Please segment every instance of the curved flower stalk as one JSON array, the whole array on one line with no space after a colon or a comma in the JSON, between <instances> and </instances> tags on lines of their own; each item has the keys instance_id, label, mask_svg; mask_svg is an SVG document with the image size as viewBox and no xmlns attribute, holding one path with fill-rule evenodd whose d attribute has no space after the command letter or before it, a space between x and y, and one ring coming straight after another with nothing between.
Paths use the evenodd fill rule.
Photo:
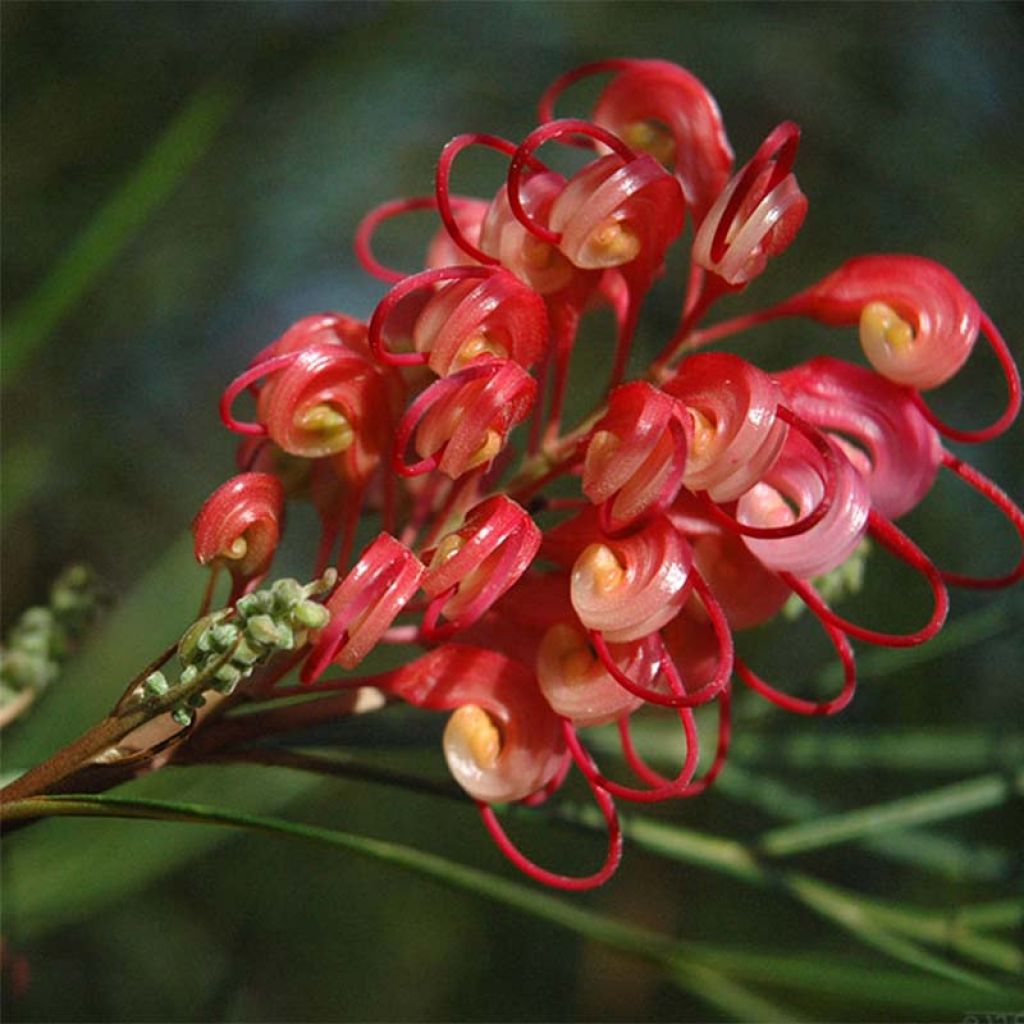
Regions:
<instances>
[{"instance_id":1,"label":"curved flower stalk","mask_svg":"<svg viewBox=\"0 0 1024 1024\"><path fill-rule=\"evenodd\" d=\"M399 283L406 275L379 262L374 254L372 246L373 238L379 226L386 221L406 213L423 210L438 210L437 198L432 195L392 200L379 205L368 212L359 223L354 237L354 252L363 269L380 280L390 283ZM477 261L461 249L445 228L441 226L434 234L429 243L425 260L426 270L462 264L472 264ZM451 216L461 236L476 242L487 206L485 201L469 197L451 196L449 200Z\"/></svg>"},{"instance_id":2,"label":"curved flower stalk","mask_svg":"<svg viewBox=\"0 0 1024 1024\"><path fill-rule=\"evenodd\" d=\"M510 360L494 359L467 368L434 383L416 398L407 410L396 430L392 466L402 476L415 476L437 469L453 480L476 468L489 466L502 449L512 428L526 417L537 396L537 383L516 363ZM419 462L408 464L404 461L406 447L415 430L415 449L422 458Z\"/></svg>"},{"instance_id":3,"label":"curved flower stalk","mask_svg":"<svg viewBox=\"0 0 1024 1024\"><path fill-rule=\"evenodd\" d=\"M683 479L684 484L690 491L706 491L715 502L722 502L737 498L762 478L778 458L788 433L787 424L777 415L782 395L778 384L751 364L737 356L723 353L707 353L688 358L662 386L662 390L680 401L688 411L692 422L692 432Z\"/></svg>"},{"instance_id":4,"label":"curved flower stalk","mask_svg":"<svg viewBox=\"0 0 1024 1024\"><path fill-rule=\"evenodd\" d=\"M609 397L608 410L594 428L588 440L582 475L582 490L589 500L600 508L602 529L610 534L635 523L647 515L664 511L674 499L681 485L687 457L687 439L683 408L673 399L644 382L629 382L616 389Z\"/></svg>"},{"instance_id":5,"label":"curved flower stalk","mask_svg":"<svg viewBox=\"0 0 1024 1024\"><path fill-rule=\"evenodd\" d=\"M542 123L554 120L554 104L563 91L572 84L588 76L612 72L613 76L596 101L592 114L593 122L618 136L633 150L650 155L675 172L698 224L727 182L734 158L716 100L701 82L688 71L667 61L620 58L591 62L562 75L544 92L538 108Z\"/></svg>"},{"instance_id":6,"label":"curved flower stalk","mask_svg":"<svg viewBox=\"0 0 1024 1024\"><path fill-rule=\"evenodd\" d=\"M509 589L514 585L530 565L541 544L541 532L523 508L504 495L498 495L479 504L469 511L461 528L444 536L435 547L422 555L428 569L421 585L431 602L424 616L424 635L432 640L443 634L448 635L472 625ZM449 620L444 627L437 627L437 620L442 615Z\"/></svg>"},{"instance_id":7,"label":"curved flower stalk","mask_svg":"<svg viewBox=\"0 0 1024 1024\"><path fill-rule=\"evenodd\" d=\"M315 645L303 668L302 679L304 683L313 683L332 662L350 670L365 658L415 593L426 570L413 553L388 534L382 533L366 550L353 568L332 593L326 603L331 619L329 624L316 638Z\"/></svg>"},{"instance_id":8,"label":"curved flower stalk","mask_svg":"<svg viewBox=\"0 0 1024 1024\"><path fill-rule=\"evenodd\" d=\"M942 446L936 430L922 416L909 391L864 368L829 357L819 357L776 376L787 394L787 401L798 414L830 434L866 480L873 508L893 520L912 510L931 489L942 461Z\"/></svg>"},{"instance_id":9,"label":"curved flower stalk","mask_svg":"<svg viewBox=\"0 0 1024 1024\"><path fill-rule=\"evenodd\" d=\"M371 320L368 333L369 345L378 360L392 366L427 364L438 376L446 376L482 359L512 359L528 370L545 353L549 332L546 308L539 295L507 271L491 267L445 267L405 278L395 286L378 306ZM439 287L422 306L412 326L411 339L414 351L406 353L390 352L384 346L384 335L389 316L398 303L417 292L435 285Z\"/></svg>"},{"instance_id":10,"label":"curved flower stalk","mask_svg":"<svg viewBox=\"0 0 1024 1024\"><path fill-rule=\"evenodd\" d=\"M269 473L251 472L233 477L220 486L204 503L192 523L195 559L202 565L227 568L233 577L232 603L261 580L268 570L281 535L284 511L284 491L277 478Z\"/></svg>"}]
</instances>

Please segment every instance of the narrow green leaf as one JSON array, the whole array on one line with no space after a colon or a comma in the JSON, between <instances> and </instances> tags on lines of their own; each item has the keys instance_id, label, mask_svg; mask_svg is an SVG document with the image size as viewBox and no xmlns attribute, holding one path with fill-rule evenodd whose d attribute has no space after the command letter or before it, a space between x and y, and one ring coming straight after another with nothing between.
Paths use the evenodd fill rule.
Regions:
<instances>
[{"instance_id":1,"label":"narrow green leaf","mask_svg":"<svg viewBox=\"0 0 1024 1024\"><path fill-rule=\"evenodd\" d=\"M199 158L206 152L237 100L234 90L220 83L197 92L165 130L126 181L116 190L60 257L40 286L15 309L3 325L4 347L3 371L6 385L11 384L31 354L44 341L123 250L153 212L168 196Z\"/></svg>"},{"instance_id":2,"label":"narrow green leaf","mask_svg":"<svg viewBox=\"0 0 1024 1024\"><path fill-rule=\"evenodd\" d=\"M976 928L1003 929L1016 928L1024 925L1024 898L1019 898L979 904L959 910L958 918L966 926Z\"/></svg>"},{"instance_id":3,"label":"narrow green leaf","mask_svg":"<svg viewBox=\"0 0 1024 1024\"><path fill-rule=\"evenodd\" d=\"M958 783L922 794L890 801L812 821L771 830L763 835L755 844L758 852L771 857L781 857L838 844L896 828L902 828L956 817L998 807L1024 793L1024 769L1011 776L990 775Z\"/></svg>"},{"instance_id":4,"label":"narrow green leaf","mask_svg":"<svg viewBox=\"0 0 1024 1024\"><path fill-rule=\"evenodd\" d=\"M960 984L930 980L922 987L914 977L890 972L857 972L846 975L849 990L843 993L843 970L816 959L810 971L805 959L737 953L696 943L680 943L660 933L608 917L540 890L395 843L276 818L165 800L136 800L116 797L87 795L33 798L8 807L11 818L39 816L117 817L186 822L239 828L324 843L409 870L459 890L473 893L512 907L668 969L671 979L713 1002L705 989L711 980L707 974L691 989L693 965L745 979L817 992L824 983L837 995L863 998L861 978L874 977L881 983L876 995L884 1002L887 993L895 1003L913 999L914 1005L931 1006L929 994L948 1009L951 1001L962 1002L973 989L984 988L992 998L1019 997L965 971L950 979ZM756 998L740 989L733 990L733 998ZM723 990L719 989L716 1005L723 1006ZM765 1012L770 1004L762 1002Z\"/></svg>"},{"instance_id":5,"label":"narrow green leaf","mask_svg":"<svg viewBox=\"0 0 1024 1024\"><path fill-rule=\"evenodd\" d=\"M918 829L895 829L881 834L870 833L859 838L865 849L897 862L932 871L945 877L983 881L1005 881L1011 876L1016 861L1007 851L976 842L968 843L954 837ZM717 791L737 801L754 806L776 817L794 821L818 820L836 812L817 799L761 772L748 773L733 762L715 783Z\"/></svg>"}]
</instances>

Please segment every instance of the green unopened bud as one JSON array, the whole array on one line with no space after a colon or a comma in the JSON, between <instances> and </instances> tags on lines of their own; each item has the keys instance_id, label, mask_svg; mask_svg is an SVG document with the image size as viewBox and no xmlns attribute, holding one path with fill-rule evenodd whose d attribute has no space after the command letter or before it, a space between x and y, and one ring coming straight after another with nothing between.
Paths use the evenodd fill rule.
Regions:
<instances>
[{"instance_id":1,"label":"green unopened bud","mask_svg":"<svg viewBox=\"0 0 1024 1024\"><path fill-rule=\"evenodd\" d=\"M33 631L19 632L15 639L17 649L29 655L46 658L50 655L52 636L46 631Z\"/></svg>"},{"instance_id":2,"label":"green unopened bud","mask_svg":"<svg viewBox=\"0 0 1024 1024\"><path fill-rule=\"evenodd\" d=\"M179 681L179 685L186 687L194 683L199 674L199 670L198 666L194 664L190 664L184 668L180 674Z\"/></svg>"},{"instance_id":3,"label":"green unopened bud","mask_svg":"<svg viewBox=\"0 0 1024 1024\"><path fill-rule=\"evenodd\" d=\"M207 630L231 614L230 610L220 610L197 620L184 634L179 642L177 651L179 658L183 664L187 664L197 659L197 653L202 653L199 647L199 642Z\"/></svg>"},{"instance_id":4,"label":"green unopened bud","mask_svg":"<svg viewBox=\"0 0 1024 1024\"><path fill-rule=\"evenodd\" d=\"M242 597L236 604L236 611L244 620L256 615L271 613L273 608L273 597L269 591L263 590Z\"/></svg>"},{"instance_id":5,"label":"green unopened bud","mask_svg":"<svg viewBox=\"0 0 1024 1024\"><path fill-rule=\"evenodd\" d=\"M206 641L211 651L220 654L228 652L236 641L239 634L238 628L234 624L227 623L214 626L206 634Z\"/></svg>"},{"instance_id":6,"label":"green unopened bud","mask_svg":"<svg viewBox=\"0 0 1024 1024\"><path fill-rule=\"evenodd\" d=\"M296 579L286 578L276 581L271 589L274 601L274 610L279 613L286 613L291 611L298 603L304 599L304 588Z\"/></svg>"},{"instance_id":7,"label":"green unopened bud","mask_svg":"<svg viewBox=\"0 0 1024 1024\"><path fill-rule=\"evenodd\" d=\"M213 688L222 694L231 694L237 686L248 673L240 670L234 666L229 664L221 667L214 676Z\"/></svg>"},{"instance_id":8,"label":"green unopened bud","mask_svg":"<svg viewBox=\"0 0 1024 1024\"><path fill-rule=\"evenodd\" d=\"M160 697L167 693L170 689L170 685L162 672L156 671L147 676L142 685L143 695L147 697Z\"/></svg>"},{"instance_id":9,"label":"green unopened bud","mask_svg":"<svg viewBox=\"0 0 1024 1024\"><path fill-rule=\"evenodd\" d=\"M264 652L252 646L247 638L244 634L235 648L231 658L232 663L240 666L249 667L253 665L257 662L264 656Z\"/></svg>"},{"instance_id":10,"label":"green unopened bud","mask_svg":"<svg viewBox=\"0 0 1024 1024\"><path fill-rule=\"evenodd\" d=\"M229 685L233 688L242 679L242 671L237 667L229 663L220 667L214 675L215 685L220 684L225 684Z\"/></svg>"},{"instance_id":11,"label":"green unopened bud","mask_svg":"<svg viewBox=\"0 0 1024 1024\"><path fill-rule=\"evenodd\" d=\"M174 722L180 726L185 727L189 726L192 722L193 716L192 712L183 707L178 707L171 713L171 717Z\"/></svg>"},{"instance_id":12,"label":"green unopened bud","mask_svg":"<svg viewBox=\"0 0 1024 1024\"><path fill-rule=\"evenodd\" d=\"M50 609L42 606L35 606L25 611L18 622L16 628L17 634L34 634L47 633L52 630L55 624L55 617Z\"/></svg>"},{"instance_id":13,"label":"green unopened bud","mask_svg":"<svg viewBox=\"0 0 1024 1024\"><path fill-rule=\"evenodd\" d=\"M307 629L322 629L330 621L330 611L323 605L313 601L304 600L292 611L292 621L297 627Z\"/></svg>"},{"instance_id":14,"label":"green unopened bud","mask_svg":"<svg viewBox=\"0 0 1024 1024\"><path fill-rule=\"evenodd\" d=\"M282 636L282 631L279 625L270 615L260 614L250 619L246 625L246 637L256 645L266 648L279 647Z\"/></svg>"}]
</instances>

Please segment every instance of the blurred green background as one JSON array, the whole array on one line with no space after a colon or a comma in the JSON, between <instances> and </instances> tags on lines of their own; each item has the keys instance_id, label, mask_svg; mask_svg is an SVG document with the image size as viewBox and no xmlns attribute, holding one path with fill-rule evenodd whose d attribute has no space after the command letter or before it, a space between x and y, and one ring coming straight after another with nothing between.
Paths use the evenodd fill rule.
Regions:
<instances>
[{"instance_id":1,"label":"blurred green background","mask_svg":"<svg viewBox=\"0 0 1024 1024\"><path fill-rule=\"evenodd\" d=\"M1013 5L681 5L665 3L8 3L3 4L3 620L6 627L70 560L94 564L122 601L61 683L5 743L5 771L41 758L101 714L136 670L189 622L203 582L181 538L201 500L233 470L233 441L216 419L218 393L251 356L298 316L328 308L367 317L383 290L356 267L349 243L362 212L382 199L429 191L439 146L453 134L476 129L518 138L532 127L539 92L563 69L608 55L659 56L688 66L716 93L740 162L780 119L796 119L805 134L796 172L812 206L797 243L723 313L781 298L862 251L911 251L945 262L968 285L1019 353L1024 55L1021 10ZM3 935L31 963L32 985L4 1007L7 1020L693 1020L761 1017L771 1006L708 993L566 929L337 850L185 825L68 821L42 824L5 842ZM772 826L981 778L1007 779L1022 766L1023 666L1020 594L956 595L948 641L892 657L866 658L861 694L837 721L793 719L742 700L735 758L712 793L655 815L702 834L750 843ZM1024 999L937 980L814 913L782 885L749 886L715 868L657 858L631 844L617 880L578 904L735 955L767 956L751 990L808 1019L959 1019ZM854 842L788 859L786 866L890 903L947 911L1015 896L1022 880L1020 795L885 844ZM512 878L468 807L370 783L313 781L267 769L176 771L133 787L139 792L254 809L395 840ZM985 573L1013 559L1013 541L996 516L946 479L906 526L943 564ZM404 715L340 728L332 741L440 778L436 722ZM743 351L769 370L823 350L856 359L853 334L790 323L743 339ZM828 654L805 622L748 638L749 650L780 679L810 679ZM924 606L885 559L873 559L867 591L847 608L881 623L911 622ZM1003 396L986 353L935 400L952 420L980 423ZM599 844L541 820L516 818L525 841L556 865L579 870L599 857ZM1020 427L969 457L1019 499L1024 473ZM654 352L672 326L682 284L677 260L646 308L640 346ZM1004 954L981 964L934 934L928 948L1007 984L1020 926L990 932ZM416 218L381 235L385 258L414 269L430 225ZM485 156L460 164L458 190L490 195L500 168ZM581 114L595 89L584 84L563 103Z\"/></svg>"}]
</instances>

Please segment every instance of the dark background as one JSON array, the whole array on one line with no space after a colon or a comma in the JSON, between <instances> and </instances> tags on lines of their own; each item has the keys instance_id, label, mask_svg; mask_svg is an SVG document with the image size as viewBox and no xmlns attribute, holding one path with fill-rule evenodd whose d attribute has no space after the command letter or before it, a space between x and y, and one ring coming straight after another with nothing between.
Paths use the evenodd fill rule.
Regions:
<instances>
[{"instance_id":1,"label":"dark background","mask_svg":"<svg viewBox=\"0 0 1024 1024\"><path fill-rule=\"evenodd\" d=\"M717 96L740 163L777 122L791 117L804 128L797 173L812 206L798 241L728 312L766 303L817 279L848 256L870 251L915 251L951 266L1019 350L1024 190L1020 189L1023 55L1020 9L1012 5L721 5L562 3L5 3L3 7L3 618L6 626L70 560L94 564L123 604L33 722L21 723L5 758L8 771L46 753L107 705L134 670L187 624L202 582L180 540L196 508L233 469L233 442L216 419L217 395L252 355L298 316L330 307L366 317L382 290L356 267L349 243L362 212L387 197L428 192L439 147L454 134L475 129L519 138L533 125L540 90L561 71L601 56L659 56L690 67ZM10 843L3 932L31 959L35 980L9 1020L703 1019L713 1011L644 968L549 926L344 855L262 838L194 837L185 826L61 822ZM1023 716L1019 595L956 595L953 620L990 623L935 657L866 681L855 705L837 721L793 720L749 707L736 771L773 775L838 807L924 790L998 765L999 737ZM849 952L850 939L784 899L630 851L619 879L591 901L609 913L692 939L826 958ZM173 784L210 802L245 803L257 787L295 816L400 840L504 873L470 811L381 787L231 773L215 778L197 771ZM945 565L991 572L1013 557L1012 540L993 515L945 479L907 527ZM854 846L810 861L822 875L870 893L942 907L1010 892L1010 886L885 862ZM980 758L899 771L883 758L830 769L829 742L902 730L977 738ZM745 353L769 370L820 350L856 358L854 334L790 323L741 341ZM743 838L776 820L733 794L716 792L670 812L686 827ZM977 423L990 418L1002 395L992 359L982 354L935 401L951 419ZM822 652L799 624L793 642L779 629L753 641L777 675L807 675ZM898 572L880 558L859 606L883 622L914 618ZM1009 851L1019 846L1020 815L1011 809L953 822L949 835ZM969 457L1019 498L1023 477L1020 427ZM640 345L654 351L671 327L682 275L673 265L646 310ZM433 727L410 720L388 742L416 740L402 762L438 773ZM382 252L412 269L429 228L415 220L382 236ZM823 992L796 1001L807 1016L870 1020L894 1010L840 1004ZM183 109L191 120L140 185L129 181ZM459 190L490 194L496 165L467 158ZM786 759L773 752L810 736L820 754ZM530 832L555 858L578 841ZM581 86L564 107L582 113L594 88ZM345 737L354 744L383 742L373 731ZM887 963L880 954L855 949L863 964Z\"/></svg>"}]
</instances>

